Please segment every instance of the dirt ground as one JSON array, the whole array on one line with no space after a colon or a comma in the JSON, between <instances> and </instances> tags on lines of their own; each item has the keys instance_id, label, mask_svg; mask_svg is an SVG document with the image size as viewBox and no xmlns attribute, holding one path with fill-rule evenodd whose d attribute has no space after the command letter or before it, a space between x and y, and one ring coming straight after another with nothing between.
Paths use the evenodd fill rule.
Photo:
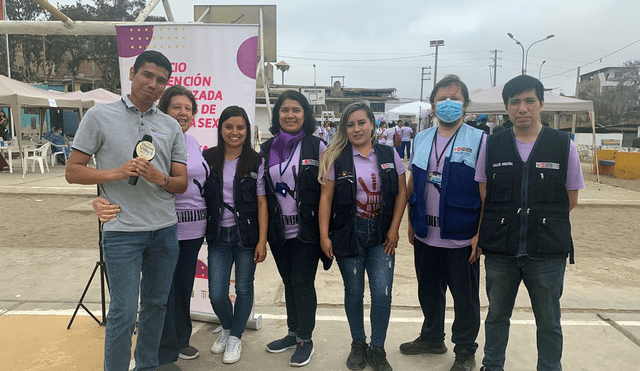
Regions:
<instances>
[{"instance_id":1,"label":"dirt ground","mask_svg":"<svg viewBox=\"0 0 640 371\"><path fill-rule=\"evenodd\" d=\"M640 288L640 251L637 247L637 243L640 239L640 222L638 216L639 208L633 207L578 206L572 213L571 217L577 264L571 266L568 274L582 280L618 287ZM2 245L19 248L25 246L54 248L59 247L75 247L79 249L97 249L98 232L97 219L89 213L63 211L63 209L91 200L91 197L55 195L24 195L2 194L0 205L0 215L11 215L9 225L3 229ZM397 254L408 255L400 258L396 265L402 261L409 265L408 269L396 269L396 274L404 272L412 272L412 250L405 236L406 221L403 221L400 244ZM640 180L623 180L603 175L601 182L607 184L640 191ZM585 172L585 182L594 181L595 177Z\"/></svg>"}]
</instances>

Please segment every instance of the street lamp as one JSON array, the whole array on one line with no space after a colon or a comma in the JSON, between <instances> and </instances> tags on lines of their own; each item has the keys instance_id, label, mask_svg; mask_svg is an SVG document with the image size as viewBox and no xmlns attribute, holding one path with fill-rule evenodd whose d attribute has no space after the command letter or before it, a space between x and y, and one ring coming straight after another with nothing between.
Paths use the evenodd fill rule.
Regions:
<instances>
[{"instance_id":1,"label":"street lamp","mask_svg":"<svg viewBox=\"0 0 640 371\"><path fill-rule=\"evenodd\" d=\"M514 37L511 33L507 33L508 36L515 41L517 45L521 46L523 54L522 61L522 75L526 74L526 69L528 66L528 53L530 48L535 44L549 39L554 37L554 35L552 34L547 36L546 38L536 41L530 45L527 49L525 54L524 46L516 39Z\"/></svg>"},{"instance_id":2,"label":"street lamp","mask_svg":"<svg viewBox=\"0 0 640 371\"><path fill-rule=\"evenodd\" d=\"M430 43L430 47L435 47L436 49L435 55L434 74L434 80L433 78L434 84L434 89L437 82L437 71L438 51L438 47L440 46L444 46L444 40L431 40Z\"/></svg>"},{"instance_id":3,"label":"street lamp","mask_svg":"<svg viewBox=\"0 0 640 371\"><path fill-rule=\"evenodd\" d=\"M285 61L281 61L275 64L277 68L277 69L282 71L282 85L284 85L284 73L289 70L290 66Z\"/></svg>"},{"instance_id":4,"label":"street lamp","mask_svg":"<svg viewBox=\"0 0 640 371\"><path fill-rule=\"evenodd\" d=\"M525 73L524 64L525 57L525 53L523 45L516 39L514 37L511 33L507 33L508 36L515 41L517 45L521 46L522 50L522 69L521 67L522 75L526 74Z\"/></svg>"},{"instance_id":5,"label":"street lamp","mask_svg":"<svg viewBox=\"0 0 640 371\"><path fill-rule=\"evenodd\" d=\"M531 44L527 49L525 61L525 74L528 67L528 53L530 48L537 43L547 40L554 37L554 36L555 35L551 34L546 37L547 38L541 39Z\"/></svg>"},{"instance_id":6,"label":"street lamp","mask_svg":"<svg viewBox=\"0 0 640 371\"><path fill-rule=\"evenodd\" d=\"M317 65L313 64L314 72L314 88L316 85L316 66Z\"/></svg>"},{"instance_id":7,"label":"street lamp","mask_svg":"<svg viewBox=\"0 0 640 371\"><path fill-rule=\"evenodd\" d=\"M539 72L539 76L538 80L542 79L541 78L541 71L542 67L546 62L546 60L544 60L540 65Z\"/></svg>"}]
</instances>

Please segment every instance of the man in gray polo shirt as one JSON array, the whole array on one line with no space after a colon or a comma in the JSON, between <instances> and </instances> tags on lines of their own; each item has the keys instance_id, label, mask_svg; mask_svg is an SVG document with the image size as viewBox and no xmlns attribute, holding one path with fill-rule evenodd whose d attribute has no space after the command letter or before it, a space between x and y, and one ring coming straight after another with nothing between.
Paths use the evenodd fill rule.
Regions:
<instances>
[{"instance_id":1,"label":"man in gray polo shirt","mask_svg":"<svg viewBox=\"0 0 640 371\"><path fill-rule=\"evenodd\" d=\"M184 137L177 122L157 109L154 103L163 93L171 73L171 64L165 56L155 51L146 51L139 55L130 71L131 93L116 102L93 107L85 115L76 133L65 177L69 183L98 184L101 195L120 207L121 212L116 219L104 225L103 248L110 286L110 302L105 339L104 370L129 370L132 335L135 327L139 296L140 308L137 342L135 352L136 370L154 370L158 365L158 351L165 313L165 307L179 251L176 228L177 220L174 205L174 193L184 193L187 187L186 153ZM156 152L154 159L131 158L136 144L144 135L150 136ZM96 159L96 169L86 166L93 154ZM132 175L140 178L135 186L127 182Z\"/></svg>"}]
</instances>

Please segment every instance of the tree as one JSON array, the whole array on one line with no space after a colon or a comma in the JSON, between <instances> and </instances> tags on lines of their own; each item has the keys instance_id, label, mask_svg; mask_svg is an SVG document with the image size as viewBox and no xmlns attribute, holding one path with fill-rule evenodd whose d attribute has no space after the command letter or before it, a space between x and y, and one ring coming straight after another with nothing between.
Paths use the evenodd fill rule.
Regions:
<instances>
[{"instance_id":1,"label":"tree","mask_svg":"<svg viewBox=\"0 0 640 371\"><path fill-rule=\"evenodd\" d=\"M74 78L82 61L93 61L102 74L102 80L96 83L96 87L102 87L115 92L120 80L116 36L62 36L52 35L45 37L45 43L47 63L47 77L54 74L70 75ZM74 5L62 6L60 10L75 21L134 21L136 17L146 6L144 0L94 0L88 3L77 1ZM19 80L32 82L42 81L44 68L42 44L42 35L10 35L9 40L12 77ZM36 3L30 0L9 0L7 4L7 15L10 20L42 20L57 21ZM6 60L6 48L0 48L0 60ZM148 17L146 21L165 21L163 17ZM0 63L0 73L7 73L5 64Z\"/></svg>"},{"instance_id":2,"label":"tree","mask_svg":"<svg viewBox=\"0 0 640 371\"><path fill-rule=\"evenodd\" d=\"M614 86L605 86L601 88L595 83L584 86L580 91L578 95L580 99L594 100L594 109L599 122L606 126L611 125L617 125L638 117L638 105L640 97L640 60L631 60L624 63L622 76L618 79L618 83Z\"/></svg>"}]
</instances>

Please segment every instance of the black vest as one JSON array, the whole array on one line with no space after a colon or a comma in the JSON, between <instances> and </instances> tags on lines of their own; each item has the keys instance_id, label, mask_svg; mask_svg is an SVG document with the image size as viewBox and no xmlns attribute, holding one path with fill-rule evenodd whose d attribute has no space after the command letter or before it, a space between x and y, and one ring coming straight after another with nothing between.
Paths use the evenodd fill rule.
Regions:
<instances>
[{"instance_id":1,"label":"black vest","mask_svg":"<svg viewBox=\"0 0 640 371\"><path fill-rule=\"evenodd\" d=\"M338 257L355 257L359 255L359 247L356 236L355 224L357 211L356 199L357 189L357 176L353 162L353 152L351 144L348 143L334 163L335 175L335 184L329 228L334 254ZM377 159L378 170L381 184L381 205L379 227L378 226L379 243L384 242L389 228L392 222L395 202L398 191L398 176L394 159L393 148L385 145L375 144L374 149Z\"/></svg>"},{"instance_id":2,"label":"black vest","mask_svg":"<svg viewBox=\"0 0 640 371\"><path fill-rule=\"evenodd\" d=\"M319 243L318 211L320 195L320 185L317 179L318 173L318 167L320 139L312 135L307 134L300 140L300 160L296 167L297 172L295 190L299 227L298 238L301 242L310 243ZM278 199L273 184L269 169L269 151L274 138L271 138L261 145L261 153L265 159L266 190L269 214L269 218L267 239L270 245L277 246L285 243L284 222Z\"/></svg>"},{"instance_id":3,"label":"black vest","mask_svg":"<svg viewBox=\"0 0 640 371\"><path fill-rule=\"evenodd\" d=\"M235 177L233 189L234 203L233 211L240 243L242 247L249 248L255 248L259 239L258 205L257 198L257 179L259 168L262 162L262 158L258 156L253 170L250 175L240 178ZM220 224L225 206L223 199L223 178L212 170L205 183L204 190L204 198L206 202L208 214L206 234L206 238L207 242L210 246L218 240L220 229ZM203 152L203 156L208 163L211 164L212 149L208 149Z\"/></svg>"},{"instance_id":4,"label":"black vest","mask_svg":"<svg viewBox=\"0 0 640 371\"><path fill-rule=\"evenodd\" d=\"M512 129L500 132L488 137L486 163L487 189L479 238L479 246L486 252L513 256L518 255L527 255L533 257L564 257L573 252L573 247L569 217L569 199L566 187L568 158L570 146L570 140L567 133L543 127L526 163L522 161L517 150Z\"/></svg>"}]
</instances>

